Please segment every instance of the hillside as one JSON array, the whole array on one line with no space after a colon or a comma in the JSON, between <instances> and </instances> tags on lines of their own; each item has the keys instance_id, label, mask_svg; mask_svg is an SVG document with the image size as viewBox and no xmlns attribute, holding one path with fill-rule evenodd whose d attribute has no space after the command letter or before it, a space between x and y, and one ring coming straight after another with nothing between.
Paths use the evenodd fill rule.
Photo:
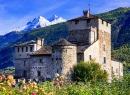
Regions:
<instances>
[{"instance_id":1,"label":"hillside","mask_svg":"<svg viewBox=\"0 0 130 95\"><path fill-rule=\"evenodd\" d=\"M0 36L0 49L9 44L23 37L24 33L22 32L11 32L9 33L5 34L7 35Z\"/></svg>"},{"instance_id":2,"label":"hillside","mask_svg":"<svg viewBox=\"0 0 130 95\"><path fill-rule=\"evenodd\" d=\"M125 62L130 63L130 53L129 55L130 49L130 15L130 8L119 8L114 10L113 10L106 13L98 14L98 16L112 23L112 57L118 60L123 61L127 61ZM8 66L13 66L14 58L14 46L21 43L31 40L35 40L36 37L40 37L45 39L45 41L44 45L49 45L53 44L60 39L63 38L67 39L67 23L65 22L63 23L61 23L54 25L46 27L33 30L29 31L20 39L15 42L12 43L4 47L4 48L0 50L0 68L4 68Z\"/></svg>"},{"instance_id":3,"label":"hillside","mask_svg":"<svg viewBox=\"0 0 130 95\"><path fill-rule=\"evenodd\" d=\"M30 31L29 31L23 36L24 37L6 46L0 50L0 69L5 68L9 66L14 66L14 46L27 41L31 40L35 40L36 37L40 37L45 39L44 44L45 45L50 45L56 43L60 38L64 38L67 39L67 23L65 22L63 23L62 23L46 27L37 29Z\"/></svg>"}]
</instances>

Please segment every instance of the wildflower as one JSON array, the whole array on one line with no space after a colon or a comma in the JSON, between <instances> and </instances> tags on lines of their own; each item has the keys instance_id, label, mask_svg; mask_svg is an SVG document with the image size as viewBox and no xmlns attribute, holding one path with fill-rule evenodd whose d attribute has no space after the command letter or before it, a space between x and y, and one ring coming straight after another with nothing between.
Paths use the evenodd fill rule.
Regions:
<instances>
[{"instance_id":1,"label":"wildflower","mask_svg":"<svg viewBox=\"0 0 130 95\"><path fill-rule=\"evenodd\" d=\"M49 93L49 95L55 95L53 93Z\"/></svg>"},{"instance_id":2,"label":"wildflower","mask_svg":"<svg viewBox=\"0 0 130 95\"><path fill-rule=\"evenodd\" d=\"M36 95L36 93L34 92L32 92L31 95Z\"/></svg>"},{"instance_id":3,"label":"wildflower","mask_svg":"<svg viewBox=\"0 0 130 95\"><path fill-rule=\"evenodd\" d=\"M4 80L5 76L5 75L1 75L1 76Z\"/></svg>"},{"instance_id":4,"label":"wildflower","mask_svg":"<svg viewBox=\"0 0 130 95\"><path fill-rule=\"evenodd\" d=\"M59 81L58 77L56 80L57 81Z\"/></svg>"},{"instance_id":5,"label":"wildflower","mask_svg":"<svg viewBox=\"0 0 130 95\"><path fill-rule=\"evenodd\" d=\"M2 90L7 90L3 87L1 87Z\"/></svg>"},{"instance_id":6,"label":"wildflower","mask_svg":"<svg viewBox=\"0 0 130 95\"><path fill-rule=\"evenodd\" d=\"M25 80L24 81L23 79L22 84L25 84Z\"/></svg>"},{"instance_id":7,"label":"wildflower","mask_svg":"<svg viewBox=\"0 0 130 95\"><path fill-rule=\"evenodd\" d=\"M59 82L62 84L65 82L63 81Z\"/></svg>"},{"instance_id":8,"label":"wildflower","mask_svg":"<svg viewBox=\"0 0 130 95\"><path fill-rule=\"evenodd\" d=\"M62 76L60 76L60 79L64 79L64 77Z\"/></svg>"},{"instance_id":9,"label":"wildflower","mask_svg":"<svg viewBox=\"0 0 130 95\"><path fill-rule=\"evenodd\" d=\"M10 86L11 86L11 84L8 80L7 82L7 85Z\"/></svg>"},{"instance_id":10,"label":"wildflower","mask_svg":"<svg viewBox=\"0 0 130 95\"><path fill-rule=\"evenodd\" d=\"M54 75L57 77L60 75L57 73Z\"/></svg>"},{"instance_id":11,"label":"wildflower","mask_svg":"<svg viewBox=\"0 0 130 95\"><path fill-rule=\"evenodd\" d=\"M0 75L0 80L2 80L2 77Z\"/></svg>"},{"instance_id":12,"label":"wildflower","mask_svg":"<svg viewBox=\"0 0 130 95\"><path fill-rule=\"evenodd\" d=\"M4 84L5 83L0 83L0 86Z\"/></svg>"},{"instance_id":13,"label":"wildflower","mask_svg":"<svg viewBox=\"0 0 130 95\"><path fill-rule=\"evenodd\" d=\"M22 89L23 91L27 90L27 87L25 85Z\"/></svg>"},{"instance_id":14,"label":"wildflower","mask_svg":"<svg viewBox=\"0 0 130 95\"><path fill-rule=\"evenodd\" d=\"M13 76L9 75L8 74L8 79L11 80L13 80Z\"/></svg>"},{"instance_id":15,"label":"wildflower","mask_svg":"<svg viewBox=\"0 0 130 95\"><path fill-rule=\"evenodd\" d=\"M59 82L56 82L56 85L59 85Z\"/></svg>"},{"instance_id":16,"label":"wildflower","mask_svg":"<svg viewBox=\"0 0 130 95\"><path fill-rule=\"evenodd\" d=\"M44 93L44 95L47 95L47 93Z\"/></svg>"},{"instance_id":17,"label":"wildflower","mask_svg":"<svg viewBox=\"0 0 130 95\"><path fill-rule=\"evenodd\" d=\"M39 88L36 86L34 86L34 88Z\"/></svg>"},{"instance_id":18,"label":"wildflower","mask_svg":"<svg viewBox=\"0 0 130 95\"><path fill-rule=\"evenodd\" d=\"M41 89L42 93L46 93L44 92L46 91L42 90Z\"/></svg>"},{"instance_id":19,"label":"wildflower","mask_svg":"<svg viewBox=\"0 0 130 95\"><path fill-rule=\"evenodd\" d=\"M15 85L16 84L15 79L13 79L12 84L13 85Z\"/></svg>"},{"instance_id":20,"label":"wildflower","mask_svg":"<svg viewBox=\"0 0 130 95\"><path fill-rule=\"evenodd\" d=\"M36 86L38 84L35 82L31 82L33 83L31 84Z\"/></svg>"},{"instance_id":21,"label":"wildflower","mask_svg":"<svg viewBox=\"0 0 130 95\"><path fill-rule=\"evenodd\" d=\"M58 90L62 89L60 88L62 87L58 86Z\"/></svg>"},{"instance_id":22,"label":"wildflower","mask_svg":"<svg viewBox=\"0 0 130 95\"><path fill-rule=\"evenodd\" d=\"M16 93L18 93L18 90L15 90Z\"/></svg>"},{"instance_id":23,"label":"wildflower","mask_svg":"<svg viewBox=\"0 0 130 95\"><path fill-rule=\"evenodd\" d=\"M32 84L29 82L27 82L27 84Z\"/></svg>"},{"instance_id":24,"label":"wildflower","mask_svg":"<svg viewBox=\"0 0 130 95\"><path fill-rule=\"evenodd\" d=\"M36 94L38 91L39 90L35 90Z\"/></svg>"},{"instance_id":25,"label":"wildflower","mask_svg":"<svg viewBox=\"0 0 130 95\"><path fill-rule=\"evenodd\" d=\"M45 89L41 88L40 88L41 91Z\"/></svg>"}]
</instances>

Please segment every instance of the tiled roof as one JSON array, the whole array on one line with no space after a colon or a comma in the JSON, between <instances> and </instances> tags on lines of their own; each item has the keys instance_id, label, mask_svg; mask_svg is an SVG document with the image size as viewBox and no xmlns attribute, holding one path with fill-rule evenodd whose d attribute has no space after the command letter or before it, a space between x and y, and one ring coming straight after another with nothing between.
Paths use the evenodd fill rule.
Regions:
<instances>
[{"instance_id":1,"label":"tiled roof","mask_svg":"<svg viewBox=\"0 0 130 95\"><path fill-rule=\"evenodd\" d=\"M69 42L64 39L59 42L51 46L76 46L76 45Z\"/></svg>"},{"instance_id":2,"label":"tiled roof","mask_svg":"<svg viewBox=\"0 0 130 95\"><path fill-rule=\"evenodd\" d=\"M87 45L83 46L77 46L77 53L84 53L84 51L91 45Z\"/></svg>"},{"instance_id":3,"label":"tiled roof","mask_svg":"<svg viewBox=\"0 0 130 95\"><path fill-rule=\"evenodd\" d=\"M92 19L99 18L109 23L111 23L97 16L89 14L89 17L88 18L83 16L69 20L67 21L79 20Z\"/></svg>"},{"instance_id":4,"label":"tiled roof","mask_svg":"<svg viewBox=\"0 0 130 95\"><path fill-rule=\"evenodd\" d=\"M121 63L122 62L113 58L111 58L111 60L116 61Z\"/></svg>"},{"instance_id":5,"label":"tiled roof","mask_svg":"<svg viewBox=\"0 0 130 95\"><path fill-rule=\"evenodd\" d=\"M18 45L15 45L17 46L15 47L20 46L32 45L36 43L36 41L32 40Z\"/></svg>"},{"instance_id":6,"label":"tiled roof","mask_svg":"<svg viewBox=\"0 0 130 95\"><path fill-rule=\"evenodd\" d=\"M30 55L42 55L51 54L52 48L51 46L44 46L42 47L38 50L34 52L30 53Z\"/></svg>"}]
</instances>

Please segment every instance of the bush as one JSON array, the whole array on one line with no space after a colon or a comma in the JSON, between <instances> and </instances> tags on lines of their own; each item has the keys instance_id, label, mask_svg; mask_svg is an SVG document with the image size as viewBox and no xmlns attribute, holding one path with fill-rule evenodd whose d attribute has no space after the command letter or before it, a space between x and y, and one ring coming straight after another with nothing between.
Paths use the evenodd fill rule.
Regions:
<instances>
[{"instance_id":1,"label":"bush","mask_svg":"<svg viewBox=\"0 0 130 95\"><path fill-rule=\"evenodd\" d=\"M99 63L97 63L92 60L88 62L85 62L81 61L74 66L74 70L73 77L72 76L73 80L78 81L83 81L81 82L89 81L94 82L99 81L99 82L103 81L107 82L108 80L108 73L106 72L103 71L105 70L101 70L101 65L100 67Z\"/></svg>"}]
</instances>

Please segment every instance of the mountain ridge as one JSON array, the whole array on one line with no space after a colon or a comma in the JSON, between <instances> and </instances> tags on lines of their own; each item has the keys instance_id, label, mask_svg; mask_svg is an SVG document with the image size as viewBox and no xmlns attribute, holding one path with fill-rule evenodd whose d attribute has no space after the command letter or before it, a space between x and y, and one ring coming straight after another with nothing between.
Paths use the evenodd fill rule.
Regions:
<instances>
[{"instance_id":1,"label":"mountain ridge","mask_svg":"<svg viewBox=\"0 0 130 95\"><path fill-rule=\"evenodd\" d=\"M117 41L121 38L120 37L124 40L122 41L125 42L125 38L129 37L130 36L126 34L129 33L130 33L129 27L128 26L130 25L130 21L127 21L130 16L129 17L129 12L130 8L118 8L118 9L110 11L106 13L100 14L97 15L105 20L110 21L108 22L112 23L112 34L111 32L112 38L112 57L122 62L125 61L129 63L130 63L130 57L129 53L130 49L130 42L129 40L125 43L120 46L117 44L121 43ZM12 43L8 45L1 49L0 50L0 67L3 66L4 68L8 66L14 62L14 46L27 41L31 40L35 40L36 36L37 37L45 38L45 45L50 45L55 43L62 38L68 39L67 38L67 27L68 27L66 22L62 22L64 23L61 23L45 27L33 30L31 30L25 33L23 37ZM127 32L123 32L122 34L122 31L126 31L127 29ZM127 24L124 23L128 22L127 23ZM123 36L124 35L126 36Z\"/></svg>"}]
</instances>

